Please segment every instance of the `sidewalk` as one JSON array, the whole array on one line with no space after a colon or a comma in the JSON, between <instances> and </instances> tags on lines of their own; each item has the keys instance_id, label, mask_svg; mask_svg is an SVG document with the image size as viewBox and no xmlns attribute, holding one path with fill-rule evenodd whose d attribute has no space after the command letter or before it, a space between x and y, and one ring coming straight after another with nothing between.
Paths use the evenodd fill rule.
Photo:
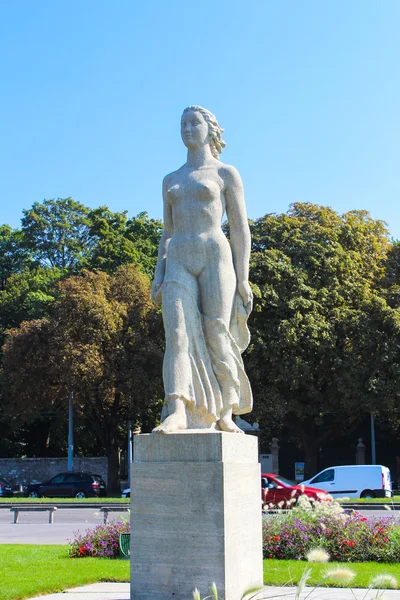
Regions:
<instances>
[{"instance_id":1,"label":"sidewalk","mask_svg":"<svg viewBox=\"0 0 400 600\"><path fill-rule=\"evenodd\" d=\"M29 600L130 600L129 583L96 583L72 589L65 592L36 597ZM341 588L318 588L313 591L313 588L304 588L303 592L300 598L310 600L373 600L376 596L376 590L354 589L353 590ZM253 600L294 600L296 588L282 587L267 587ZM400 600L400 590L386 590L381 598L384 600ZM208 595L203 593L202 597ZM193 600L190 597L186 600Z\"/></svg>"}]
</instances>

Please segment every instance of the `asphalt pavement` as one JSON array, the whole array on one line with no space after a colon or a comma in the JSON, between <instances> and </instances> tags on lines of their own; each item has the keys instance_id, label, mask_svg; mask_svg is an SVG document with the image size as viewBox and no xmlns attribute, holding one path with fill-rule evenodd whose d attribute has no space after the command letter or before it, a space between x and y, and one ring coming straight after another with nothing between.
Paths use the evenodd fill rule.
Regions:
<instances>
[{"instance_id":1,"label":"asphalt pavement","mask_svg":"<svg viewBox=\"0 0 400 600\"><path fill-rule=\"evenodd\" d=\"M54 515L54 520L52 524L48 524L48 512L20 512L18 525L13 523L13 513L7 508L0 508L0 544L67 544L69 539L73 538L75 533L78 529L81 533L87 529L103 523L103 514L98 512L99 508L80 508L70 509L58 508ZM109 515L108 520L129 519L129 513L123 512L114 512Z\"/></svg>"}]
</instances>

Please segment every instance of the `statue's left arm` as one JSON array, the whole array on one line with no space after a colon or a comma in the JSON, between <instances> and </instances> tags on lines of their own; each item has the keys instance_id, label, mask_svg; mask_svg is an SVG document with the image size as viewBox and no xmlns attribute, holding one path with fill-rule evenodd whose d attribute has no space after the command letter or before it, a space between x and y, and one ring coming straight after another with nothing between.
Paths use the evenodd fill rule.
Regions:
<instances>
[{"instance_id":1,"label":"statue's left arm","mask_svg":"<svg viewBox=\"0 0 400 600\"><path fill-rule=\"evenodd\" d=\"M237 281L237 288L247 312L249 314L252 308L253 295L248 281L249 271L249 263L251 247L251 240L244 199L243 185L239 174L235 168L230 166L225 166L223 170L224 180L224 194L226 202L226 211L230 228L230 237L233 260Z\"/></svg>"}]
</instances>

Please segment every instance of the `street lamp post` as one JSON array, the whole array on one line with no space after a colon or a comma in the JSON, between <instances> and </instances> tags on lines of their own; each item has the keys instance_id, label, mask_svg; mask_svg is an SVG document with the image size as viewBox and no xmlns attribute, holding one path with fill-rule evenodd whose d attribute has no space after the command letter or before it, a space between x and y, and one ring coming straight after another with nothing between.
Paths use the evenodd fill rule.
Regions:
<instances>
[{"instance_id":1,"label":"street lamp post","mask_svg":"<svg viewBox=\"0 0 400 600\"><path fill-rule=\"evenodd\" d=\"M73 397L74 395L72 391L69 394L68 418L68 471L73 471L73 453L74 449L73 442Z\"/></svg>"}]
</instances>

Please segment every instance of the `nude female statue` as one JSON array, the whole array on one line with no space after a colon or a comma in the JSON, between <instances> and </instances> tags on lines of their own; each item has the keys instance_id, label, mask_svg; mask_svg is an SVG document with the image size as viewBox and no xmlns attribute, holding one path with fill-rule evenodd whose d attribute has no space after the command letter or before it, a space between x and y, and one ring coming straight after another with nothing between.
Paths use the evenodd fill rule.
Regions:
<instances>
[{"instance_id":1,"label":"nude female statue","mask_svg":"<svg viewBox=\"0 0 400 600\"><path fill-rule=\"evenodd\" d=\"M222 131L213 113L199 106L189 106L183 113L181 121L181 137L187 149L187 161L181 168L165 177L163 184L164 216L164 231L160 242L158 262L152 287L152 299L162 305L166 342L163 371L165 399L161 425L155 428L155 432L166 433L189 429L207 428L240 433L231 416L250 412L252 408L252 395L250 385L244 370L241 354L250 342L247 320L252 308L252 294L248 281L248 268L251 242L245 207L242 182L236 168L223 164L218 157L226 143L221 138ZM225 211L230 225L230 245L220 226Z\"/></svg>"}]
</instances>

